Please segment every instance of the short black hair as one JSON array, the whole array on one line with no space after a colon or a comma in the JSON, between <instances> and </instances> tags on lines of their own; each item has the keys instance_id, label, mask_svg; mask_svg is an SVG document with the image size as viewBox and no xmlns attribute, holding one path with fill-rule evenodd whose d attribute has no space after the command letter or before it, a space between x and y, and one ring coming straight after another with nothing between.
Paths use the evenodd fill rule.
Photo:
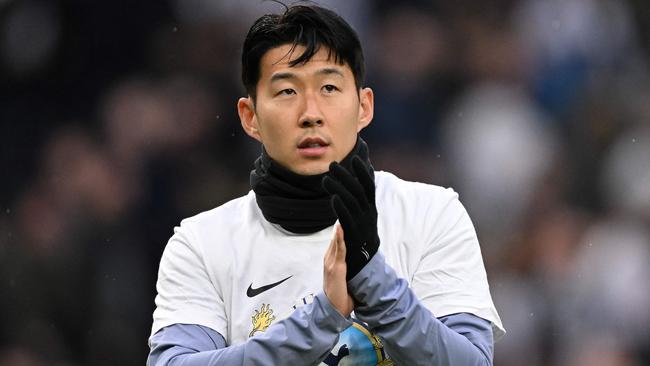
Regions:
<instances>
[{"instance_id":1,"label":"short black hair","mask_svg":"<svg viewBox=\"0 0 650 366\"><path fill-rule=\"evenodd\" d=\"M285 12L281 14L267 14L256 20L251 27L244 41L242 55L242 80L247 93L255 100L256 94L256 87L260 77L260 60L266 52L273 48L288 44L292 44L292 50L298 45L305 46L305 51L299 57L291 61L290 67L308 62L321 47L327 47L330 57L334 56L334 61L340 65L347 64L351 69L354 76L357 89L363 86L365 75L364 57L360 41L355 31L344 19L331 10L315 5L285 5Z\"/></svg>"}]
</instances>

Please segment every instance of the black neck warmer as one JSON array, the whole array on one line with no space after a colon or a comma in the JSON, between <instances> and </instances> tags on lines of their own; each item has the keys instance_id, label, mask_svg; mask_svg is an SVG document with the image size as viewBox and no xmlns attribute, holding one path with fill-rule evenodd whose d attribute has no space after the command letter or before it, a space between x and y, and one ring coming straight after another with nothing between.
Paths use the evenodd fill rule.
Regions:
<instances>
[{"instance_id":1,"label":"black neck warmer","mask_svg":"<svg viewBox=\"0 0 650 366\"><path fill-rule=\"evenodd\" d=\"M255 169L250 172L250 184L256 196L256 201L264 216L269 222L280 225L285 229L298 234L314 233L334 224L337 218L335 213L331 207L329 195L321 186L322 179L327 173L315 175L302 175L294 173L276 163L262 148L262 155L254 162ZM351 161L354 156L359 156L370 168L371 174L374 178L374 172L369 160L367 144L358 136L357 142L353 149L339 164L352 172Z\"/></svg>"}]
</instances>

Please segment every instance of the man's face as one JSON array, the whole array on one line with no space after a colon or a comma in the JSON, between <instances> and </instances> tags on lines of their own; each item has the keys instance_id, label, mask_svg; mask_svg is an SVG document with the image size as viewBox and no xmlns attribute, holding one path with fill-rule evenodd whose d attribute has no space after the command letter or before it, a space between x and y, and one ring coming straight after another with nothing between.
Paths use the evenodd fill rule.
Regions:
<instances>
[{"instance_id":1,"label":"man's face","mask_svg":"<svg viewBox=\"0 0 650 366\"><path fill-rule=\"evenodd\" d=\"M291 45L285 45L269 50L260 60L260 78L257 85L257 94L254 106L251 98L241 98L238 103L238 111L243 127L248 134L262 143L270 156L284 167L296 173L304 175L312 175L326 172L332 161L340 162L354 147L358 132L372 121L373 113L373 92L368 88L357 90L352 70L347 64L340 65L334 61L333 57L328 58L328 50L322 47L307 63L289 67L290 61L300 56L305 48L298 46L290 53Z\"/></svg>"}]
</instances>

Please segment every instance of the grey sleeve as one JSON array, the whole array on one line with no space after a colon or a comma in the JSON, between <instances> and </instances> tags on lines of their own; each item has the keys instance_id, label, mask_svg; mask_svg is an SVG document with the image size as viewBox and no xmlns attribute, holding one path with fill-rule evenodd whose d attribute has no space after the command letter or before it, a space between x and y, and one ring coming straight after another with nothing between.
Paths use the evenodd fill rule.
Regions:
<instances>
[{"instance_id":1,"label":"grey sleeve","mask_svg":"<svg viewBox=\"0 0 650 366\"><path fill-rule=\"evenodd\" d=\"M222 335L213 329L201 325L193 324L174 324L160 330L156 334L152 335L149 341L150 351L147 361L147 365L169 365L171 360L180 355L216 350L226 347L226 342Z\"/></svg>"},{"instance_id":2,"label":"grey sleeve","mask_svg":"<svg viewBox=\"0 0 650 366\"><path fill-rule=\"evenodd\" d=\"M381 338L387 353L397 365L456 365L461 366L492 365L493 347L493 336L490 322L479 317L469 314L457 314L438 319L427 309L420 302L410 289L406 280L399 278L391 267L387 265L382 254L378 252L371 260L348 284L348 289L360 304L355 309L356 317L367 323L371 331Z\"/></svg>"},{"instance_id":3,"label":"grey sleeve","mask_svg":"<svg viewBox=\"0 0 650 366\"><path fill-rule=\"evenodd\" d=\"M197 325L185 325L177 324L164 328L152 336L149 341L150 353L147 362L147 366L195 366L238 365L303 365L316 364L325 358L336 344L340 333L352 324L350 319L345 318L334 308L322 291L314 297L314 302L297 309L290 316L271 325L265 332L250 338L244 343L227 347L223 336L214 330Z\"/></svg>"}]
</instances>

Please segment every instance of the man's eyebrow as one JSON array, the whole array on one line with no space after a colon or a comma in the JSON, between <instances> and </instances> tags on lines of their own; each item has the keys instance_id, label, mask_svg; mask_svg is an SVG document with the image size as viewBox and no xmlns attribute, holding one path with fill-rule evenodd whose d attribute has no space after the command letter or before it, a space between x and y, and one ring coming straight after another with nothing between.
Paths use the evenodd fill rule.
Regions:
<instances>
[{"instance_id":1,"label":"man's eyebrow","mask_svg":"<svg viewBox=\"0 0 650 366\"><path fill-rule=\"evenodd\" d=\"M327 67L329 68L324 68L317 71L316 74L323 75L333 75L331 74L337 75L341 77L344 77L344 74L339 69L335 68Z\"/></svg>"},{"instance_id":2,"label":"man's eyebrow","mask_svg":"<svg viewBox=\"0 0 650 366\"><path fill-rule=\"evenodd\" d=\"M343 72L336 68L331 67L328 67L317 70L315 73L317 75L334 75L339 76L343 78L344 76ZM293 79L297 76L291 72L279 72L272 75L270 81L272 83L281 80Z\"/></svg>"},{"instance_id":3,"label":"man's eyebrow","mask_svg":"<svg viewBox=\"0 0 650 366\"><path fill-rule=\"evenodd\" d=\"M290 79L292 79L296 77L294 73L288 72L280 72L272 75L270 81L272 83L276 81Z\"/></svg>"}]
</instances>

